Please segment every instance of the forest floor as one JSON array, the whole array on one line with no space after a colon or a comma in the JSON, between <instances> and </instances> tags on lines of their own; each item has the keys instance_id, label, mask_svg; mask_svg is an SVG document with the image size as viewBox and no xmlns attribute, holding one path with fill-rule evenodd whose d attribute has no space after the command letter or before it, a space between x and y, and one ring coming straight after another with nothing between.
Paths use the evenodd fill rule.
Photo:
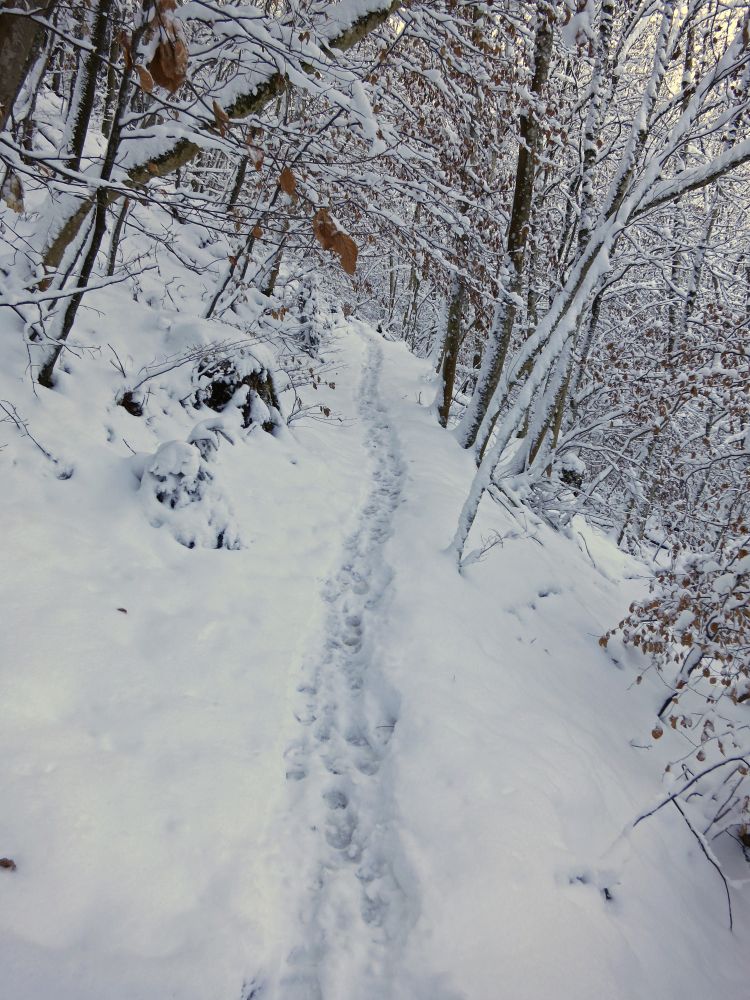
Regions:
<instances>
[{"instance_id":1,"label":"forest floor","mask_svg":"<svg viewBox=\"0 0 750 1000\"><path fill-rule=\"evenodd\" d=\"M566 535L488 501L482 508L476 539L498 537L498 544L460 576L446 551L474 466L432 415L435 381L429 366L359 322L338 322L324 351L336 368L335 385L315 389L314 402L332 409L331 418L298 423L275 438L258 431L233 447L221 443L215 473L233 508L242 547L235 551L186 548L144 516L130 454L187 434L182 407L167 401L145 421L112 404L86 356L71 362L55 392L38 395L6 376L0 386L47 448L75 471L65 479L7 423L2 436L4 553L0 725L0 855L14 859L17 870L0 870L0 996L5 1000L509 1000L747 999L750 910L746 891L733 894L735 932L729 934L724 888L676 810L662 810L632 832L632 820L659 797L664 766L679 746L673 733L651 747L650 724L663 690L654 678L637 687L635 656L597 642L645 587L642 568L580 520ZM150 336L152 319L122 298L128 327L99 333L106 342Z\"/></svg>"}]
</instances>

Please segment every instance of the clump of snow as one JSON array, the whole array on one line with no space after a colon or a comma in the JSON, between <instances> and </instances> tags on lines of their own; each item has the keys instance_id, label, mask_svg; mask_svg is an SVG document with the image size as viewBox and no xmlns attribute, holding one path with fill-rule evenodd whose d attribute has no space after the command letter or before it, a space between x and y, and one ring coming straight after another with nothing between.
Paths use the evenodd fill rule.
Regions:
<instances>
[{"instance_id":1,"label":"clump of snow","mask_svg":"<svg viewBox=\"0 0 750 1000\"><path fill-rule=\"evenodd\" d=\"M568 49L573 50L592 41L594 37L593 21L594 15L594 3L590 0L566 0L566 21L560 29L560 36L563 43Z\"/></svg>"},{"instance_id":2,"label":"clump of snow","mask_svg":"<svg viewBox=\"0 0 750 1000\"><path fill-rule=\"evenodd\" d=\"M236 549L241 546L231 506L217 485L213 474L195 446L187 442L171 441L161 445L144 467L139 492L149 522L155 527L166 525L178 541L189 548L201 547Z\"/></svg>"}]
</instances>

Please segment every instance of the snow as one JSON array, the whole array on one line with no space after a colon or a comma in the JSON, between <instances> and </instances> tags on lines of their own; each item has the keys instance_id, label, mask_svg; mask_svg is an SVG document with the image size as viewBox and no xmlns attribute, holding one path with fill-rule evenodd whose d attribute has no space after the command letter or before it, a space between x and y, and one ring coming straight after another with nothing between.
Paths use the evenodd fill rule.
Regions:
<instances>
[{"instance_id":1,"label":"snow","mask_svg":"<svg viewBox=\"0 0 750 1000\"><path fill-rule=\"evenodd\" d=\"M433 370L359 322L339 319L325 352L339 367L335 391L323 384L311 396L342 415L337 422L296 422L292 431L221 435L203 410L187 414L177 398L191 387L188 368L151 380L155 401L146 420L115 406L117 372L106 382L96 349L67 357L56 391L33 393L23 372L22 343L0 377L0 398L13 400L35 436L59 461L55 466L7 421L0 425L4 546L2 658L0 855L15 859L17 871L0 870L0 994L12 1000L248 1000L483 1000L501 995L520 1000L639 1000L648 993L684 1000L746 1000L749 903L734 892L735 934L729 934L723 887L676 810L662 810L632 830L634 819L670 791L660 780L682 737L668 730L656 746L647 736L664 687L650 675L636 688L637 654L597 640L646 589L639 566L578 518L567 536L484 500L471 541L497 536L503 541L459 575L447 550L475 465L421 403L435 395ZM135 371L140 357L207 341L228 328L149 308L112 288L92 294L80 337L91 346L111 344ZM234 520L240 549L180 545L165 509L141 484L148 476L198 481L203 469L216 504ZM208 460L193 445L217 439ZM151 524L157 504L165 524Z\"/></svg>"}]
</instances>

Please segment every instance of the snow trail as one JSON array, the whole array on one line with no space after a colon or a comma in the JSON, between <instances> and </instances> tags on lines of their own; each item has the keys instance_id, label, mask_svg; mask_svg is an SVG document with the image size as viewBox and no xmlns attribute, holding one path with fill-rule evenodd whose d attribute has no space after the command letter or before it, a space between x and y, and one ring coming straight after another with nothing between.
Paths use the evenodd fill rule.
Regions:
<instances>
[{"instance_id":1,"label":"snow trail","mask_svg":"<svg viewBox=\"0 0 750 1000\"><path fill-rule=\"evenodd\" d=\"M392 784L388 763L389 746L398 722L399 700L379 669L379 649L392 574L382 552L392 532L392 518L401 498L404 469L398 437L387 416L378 390L384 352L376 339L369 333L359 392L359 412L369 453L370 488L352 533L345 542L343 563L324 587L323 596L329 606L322 647L308 663L298 693L297 719L303 731L286 752L288 781L302 784L296 810L301 824L296 849L310 885L302 887L297 924L278 990L278 1000L362 1000L394 996L393 978L398 955L416 915L413 881L396 833Z\"/></svg>"}]
</instances>

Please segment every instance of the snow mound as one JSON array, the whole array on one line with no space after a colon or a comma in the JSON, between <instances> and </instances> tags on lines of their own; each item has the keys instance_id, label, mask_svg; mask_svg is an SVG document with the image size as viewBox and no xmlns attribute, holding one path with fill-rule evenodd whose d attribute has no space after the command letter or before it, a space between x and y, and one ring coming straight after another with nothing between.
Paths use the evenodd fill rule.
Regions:
<instances>
[{"instance_id":1,"label":"snow mound","mask_svg":"<svg viewBox=\"0 0 750 1000\"><path fill-rule=\"evenodd\" d=\"M153 456L144 463L139 492L143 506L149 521L154 527L166 526L180 543L189 548L196 547L238 549L240 541L231 506L219 487L212 472L194 444L171 440L161 445Z\"/></svg>"}]
</instances>

